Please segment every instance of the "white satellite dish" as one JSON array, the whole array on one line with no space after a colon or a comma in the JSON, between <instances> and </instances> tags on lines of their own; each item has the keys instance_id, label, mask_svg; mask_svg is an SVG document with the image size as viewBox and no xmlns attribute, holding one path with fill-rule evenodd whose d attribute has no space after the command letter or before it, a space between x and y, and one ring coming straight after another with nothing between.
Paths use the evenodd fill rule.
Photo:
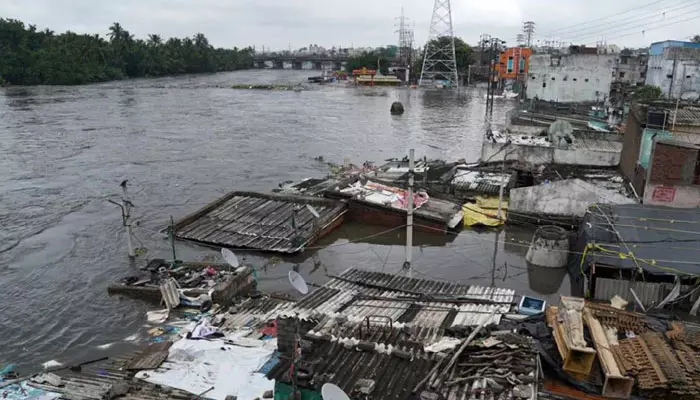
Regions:
<instances>
[{"instance_id":1,"label":"white satellite dish","mask_svg":"<svg viewBox=\"0 0 700 400\"><path fill-rule=\"evenodd\" d=\"M329 383L325 383L322 387L321 392L323 400L350 400L349 396L341 389L336 385Z\"/></svg>"},{"instance_id":2,"label":"white satellite dish","mask_svg":"<svg viewBox=\"0 0 700 400\"><path fill-rule=\"evenodd\" d=\"M321 218L320 217L320 215L318 212L314 207L309 204L306 204L306 207L311 214L317 219Z\"/></svg>"},{"instance_id":3,"label":"white satellite dish","mask_svg":"<svg viewBox=\"0 0 700 400\"><path fill-rule=\"evenodd\" d=\"M237 258L234 253L230 250L222 247L221 252L222 256L227 263L234 269L239 267L239 262Z\"/></svg>"},{"instance_id":4,"label":"white satellite dish","mask_svg":"<svg viewBox=\"0 0 700 400\"><path fill-rule=\"evenodd\" d=\"M308 293L308 288L304 279L300 274L295 271L290 270L288 276L290 282L295 289L304 295Z\"/></svg>"}]
</instances>

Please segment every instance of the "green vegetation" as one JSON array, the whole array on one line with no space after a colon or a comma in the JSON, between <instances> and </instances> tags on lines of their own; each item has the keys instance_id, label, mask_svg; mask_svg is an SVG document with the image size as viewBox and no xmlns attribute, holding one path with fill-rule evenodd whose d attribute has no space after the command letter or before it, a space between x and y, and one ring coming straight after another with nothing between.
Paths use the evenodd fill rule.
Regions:
<instances>
[{"instance_id":1,"label":"green vegetation","mask_svg":"<svg viewBox=\"0 0 700 400\"><path fill-rule=\"evenodd\" d=\"M649 102L661 99L663 96L661 88L651 85L645 85L640 88L635 90L633 97L636 101L641 102Z\"/></svg>"},{"instance_id":2,"label":"green vegetation","mask_svg":"<svg viewBox=\"0 0 700 400\"><path fill-rule=\"evenodd\" d=\"M396 46L389 46L389 48L381 48L378 50L371 52L366 52L362 55L350 58L347 63L345 70L349 73L356 69L361 69L365 67L368 69L379 70L380 73L386 75L392 59L396 53Z\"/></svg>"},{"instance_id":3,"label":"green vegetation","mask_svg":"<svg viewBox=\"0 0 700 400\"><path fill-rule=\"evenodd\" d=\"M238 49L213 48L201 32L192 38L173 38L163 41L159 35L151 34L147 41L136 39L117 22L109 28L109 41L97 35L77 34L70 31L59 35L48 29L39 32L34 25L26 25L20 21L9 19L0 19L0 82L17 85L71 85L119 79L126 77L152 77L190 73L200 73L228 71L253 67L253 52L252 48Z\"/></svg>"},{"instance_id":4,"label":"green vegetation","mask_svg":"<svg viewBox=\"0 0 700 400\"><path fill-rule=\"evenodd\" d=\"M700 35L696 35L691 38L691 42L698 43L700 43Z\"/></svg>"},{"instance_id":5,"label":"green vegetation","mask_svg":"<svg viewBox=\"0 0 700 400\"><path fill-rule=\"evenodd\" d=\"M455 50L455 54L458 72L461 81L466 82L466 79L461 78L466 76L468 72L468 67L472 62L472 58L473 50L469 45L460 38L454 38ZM422 69L423 63L423 55L418 59L416 60L411 71L412 75L412 80L416 80L419 79ZM432 48L448 48L450 45L450 37L441 37L432 41L431 42ZM448 71L445 67L444 71Z\"/></svg>"}]
</instances>

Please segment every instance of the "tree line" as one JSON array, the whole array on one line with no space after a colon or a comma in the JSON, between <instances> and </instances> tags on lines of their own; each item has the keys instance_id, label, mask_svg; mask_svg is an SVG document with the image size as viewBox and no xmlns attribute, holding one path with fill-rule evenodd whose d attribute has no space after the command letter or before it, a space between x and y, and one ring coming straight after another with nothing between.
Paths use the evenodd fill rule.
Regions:
<instances>
[{"instance_id":1,"label":"tree line","mask_svg":"<svg viewBox=\"0 0 700 400\"><path fill-rule=\"evenodd\" d=\"M388 68L396 54L396 49L381 48L380 49L353 57L348 60L346 68L347 72L364 67L370 69L378 69L383 74L387 74ZM468 72L468 68L472 61L473 49L465 42L459 38L454 38L456 60L458 73L460 80L466 82L466 79L462 79ZM411 81L416 82L419 78L421 74L423 63L423 53L418 58L413 61L411 68L410 75ZM430 44L433 48L445 48L452 45L450 37L440 37L431 41ZM435 67L440 68L447 73L447 69L444 65L440 64Z\"/></svg>"},{"instance_id":2,"label":"tree line","mask_svg":"<svg viewBox=\"0 0 700 400\"><path fill-rule=\"evenodd\" d=\"M241 49L214 48L203 33L199 33L190 38L171 38L165 41L157 34L150 34L147 40L137 39L118 23L112 25L106 38L99 35L78 34L69 31L61 34L56 34L48 29L40 31L33 25L26 25L21 21L10 19L0 19L0 82L16 85L75 85L127 78L164 76L191 73L207 73L252 68L254 64L254 50L249 47Z\"/></svg>"}]
</instances>

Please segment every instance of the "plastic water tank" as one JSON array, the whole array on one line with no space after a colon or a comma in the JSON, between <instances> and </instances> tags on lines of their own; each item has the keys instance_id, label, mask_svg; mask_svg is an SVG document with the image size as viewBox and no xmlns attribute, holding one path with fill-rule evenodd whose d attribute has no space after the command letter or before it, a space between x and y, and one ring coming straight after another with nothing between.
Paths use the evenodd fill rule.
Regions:
<instances>
[{"instance_id":1,"label":"plastic water tank","mask_svg":"<svg viewBox=\"0 0 700 400\"><path fill-rule=\"evenodd\" d=\"M567 231L560 227L551 225L539 227L534 234L532 242L526 255L526 261L536 266L552 268L561 268L566 266L568 260L569 248L569 240Z\"/></svg>"}]
</instances>

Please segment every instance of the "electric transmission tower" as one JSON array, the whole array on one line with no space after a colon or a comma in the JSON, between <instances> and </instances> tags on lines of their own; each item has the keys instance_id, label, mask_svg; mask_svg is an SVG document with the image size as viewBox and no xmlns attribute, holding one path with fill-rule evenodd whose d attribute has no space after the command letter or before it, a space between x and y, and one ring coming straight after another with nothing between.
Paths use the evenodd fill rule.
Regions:
<instances>
[{"instance_id":1,"label":"electric transmission tower","mask_svg":"<svg viewBox=\"0 0 700 400\"><path fill-rule=\"evenodd\" d=\"M518 46L522 46L525 45L526 41L525 36L524 34L518 34L516 37L516 44L517 42Z\"/></svg>"},{"instance_id":2,"label":"electric transmission tower","mask_svg":"<svg viewBox=\"0 0 700 400\"><path fill-rule=\"evenodd\" d=\"M413 44L413 31L408 24L408 18L404 17L404 12L402 8L397 31L399 35L399 39L398 66L405 68L409 68L412 64Z\"/></svg>"},{"instance_id":3,"label":"electric transmission tower","mask_svg":"<svg viewBox=\"0 0 700 400\"><path fill-rule=\"evenodd\" d=\"M456 59L450 0L435 0L428 39L426 44L421 74L419 82L420 86L432 83L437 79L441 79L449 81L450 86L458 86L459 84Z\"/></svg>"},{"instance_id":4,"label":"electric transmission tower","mask_svg":"<svg viewBox=\"0 0 700 400\"><path fill-rule=\"evenodd\" d=\"M526 41L526 45L527 47L531 47L534 34L535 30L535 22L531 21L525 21L523 24L523 33L525 37Z\"/></svg>"}]
</instances>

